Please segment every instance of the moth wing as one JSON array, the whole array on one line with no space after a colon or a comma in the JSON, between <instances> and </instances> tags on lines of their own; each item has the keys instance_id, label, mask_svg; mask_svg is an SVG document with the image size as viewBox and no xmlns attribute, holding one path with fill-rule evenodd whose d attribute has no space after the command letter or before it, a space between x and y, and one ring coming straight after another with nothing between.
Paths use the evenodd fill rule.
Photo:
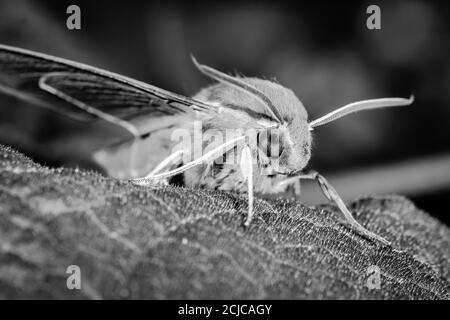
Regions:
<instances>
[{"instance_id":1,"label":"moth wing","mask_svg":"<svg viewBox=\"0 0 450 320\"><path fill-rule=\"evenodd\" d=\"M100 118L124 126L135 127L135 135L144 135L164 127L172 126L170 116L177 114L188 114L193 112L208 113L216 112L216 107L164 90L137 80L87 65L41 53L4 45L0 45L0 91L7 93L41 106L46 107L78 120L91 121Z\"/></svg>"},{"instance_id":2,"label":"moth wing","mask_svg":"<svg viewBox=\"0 0 450 320\"><path fill-rule=\"evenodd\" d=\"M174 125L179 121L173 116L183 114L187 116L193 112L191 106L175 101L171 101L167 98L148 93L129 85L121 83L111 79L92 74L68 72L51 72L41 77L38 84L41 90L48 92L63 101L71 108L70 113L74 113L85 120L94 120L98 118L114 123L127 129L137 137Z\"/></svg>"}]
</instances>

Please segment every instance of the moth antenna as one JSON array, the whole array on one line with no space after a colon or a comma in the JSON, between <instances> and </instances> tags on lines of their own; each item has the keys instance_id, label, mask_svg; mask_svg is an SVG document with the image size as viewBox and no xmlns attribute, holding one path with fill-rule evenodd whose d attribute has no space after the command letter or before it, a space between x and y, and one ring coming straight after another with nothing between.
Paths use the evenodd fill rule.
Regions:
<instances>
[{"instance_id":1,"label":"moth antenna","mask_svg":"<svg viewBox=\"0 0 450 320\"><path fill-rule=\"evenodd\" d=\"M412 104L414 100L414 96L412 94L409 99L401 98L386 98L366 100L356 102L346 105L323 116L309 123L310 131L312 131L315 127L323 125L338 119L342 117L359 111L368 110L387 107L404 106Z\"/></svg>"},{"instance_id":2,"label":"moth antenna","mask_svg":"<svg viewBox=\"0 0 450 320\"><path fill-rule=\"evenodd\" d=\"M230 76L208 66L199 64L195 58L191 53L191 58L194 64L199 70L203 74L217 81L225 84L230 85L240 90L251 94L257 98L261 101L266 109L269 113L271 117L279 123L282 123L281 118L282 118L277 109L266 95L259 90L254 87L235 77Z\"/></svg>"}]
</instances>

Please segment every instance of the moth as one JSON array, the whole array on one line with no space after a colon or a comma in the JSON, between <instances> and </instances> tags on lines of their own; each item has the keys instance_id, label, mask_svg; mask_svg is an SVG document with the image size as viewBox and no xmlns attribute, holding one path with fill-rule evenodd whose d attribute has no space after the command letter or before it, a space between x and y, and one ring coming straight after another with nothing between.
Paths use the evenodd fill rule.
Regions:
<instances>
[{"instance_id":1,"label":"moth","mask_svg":"<svg viewBox=\"0 0 450 320\"><path fill-rule=\"evenodd\" d=\"M271 81L257 78L231 76L191 59L199 71L216 82L190 98L170 92L140 81L84 64L37 52L0 44L0 90L6 93L40 106L52 109L65 115L83 121L103 120L118 126L130 133L130 139L118 145L108 146L93 154L96 161L105 167L110 175L144 186L153 186L167 182L171 177L182 174L186 186L225 190L248 194L248 212L244 225L250 226L253 216L254 193L279 193L293 187L299 193L299 179L316 179L326 198L337 205L351 225L365 236L389 244L385 239L366 229L356 221L337 192L325 178L315 171L303 171L311 157L312 132L315 128L355 112L386 107L405 106L413 103L413 98L384 98L360 101L346 105L310 122L305 107L291 90ZM175 129L190 136L195 134L195 127L201 124L200 135L208 133L209 139L200 139L199 144L187 140L180 144L173 140ZM230 136L228 132L236 133Z\"/></svg>"}]
</instances>

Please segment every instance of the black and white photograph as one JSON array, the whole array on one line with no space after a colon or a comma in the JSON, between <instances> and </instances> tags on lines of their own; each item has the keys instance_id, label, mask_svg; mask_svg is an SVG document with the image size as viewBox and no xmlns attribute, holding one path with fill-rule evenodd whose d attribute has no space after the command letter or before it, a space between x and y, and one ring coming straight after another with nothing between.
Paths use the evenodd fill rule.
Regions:
<instances>
[{"instance_id":1,"label":"black and white photograph","mask_svg":"<svg viewBox=\"0 0 450 320\"><path fill-rule=\"evenodd\" d=\"M0 0L0 300L171 300L163 312L186 319L256 317L267 319L281 314L284 300L450 300L450 4L444 1L407 0L389 1L105 1Z\"/></svg>"}]
</instances>

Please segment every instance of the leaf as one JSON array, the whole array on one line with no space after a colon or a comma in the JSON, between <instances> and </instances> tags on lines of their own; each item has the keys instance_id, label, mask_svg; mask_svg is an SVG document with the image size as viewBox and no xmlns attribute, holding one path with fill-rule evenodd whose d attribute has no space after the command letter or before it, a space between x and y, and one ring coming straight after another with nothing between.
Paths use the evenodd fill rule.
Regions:
<instances>
[{"instance_id":1,"label":"leaf","mask_svg":"<svg viewBox=\"0 0 450 320\"><path fill-rule=\"evenodd\" d=\"M9 148L0 146L0 298L154 298L249 298L408 299L450 299L450 229L416 207L408 200L400 196L364 197L349 206L361 224L392 242L393 247L386 247L362 236L348 226L338 211L331 207L308 208L293 200L280 199L274 200L255 199L255 217L249 229L241 228L247 212L246 196L224 192L168 186L151 188L141 187L102 176L96 173L70 169L50 169L39 165ZM68 290L66 268L75 264L81 269L81 290ZM369 289L374 270L380 270L380 288Z\"/></svg>"}]
</instances>

